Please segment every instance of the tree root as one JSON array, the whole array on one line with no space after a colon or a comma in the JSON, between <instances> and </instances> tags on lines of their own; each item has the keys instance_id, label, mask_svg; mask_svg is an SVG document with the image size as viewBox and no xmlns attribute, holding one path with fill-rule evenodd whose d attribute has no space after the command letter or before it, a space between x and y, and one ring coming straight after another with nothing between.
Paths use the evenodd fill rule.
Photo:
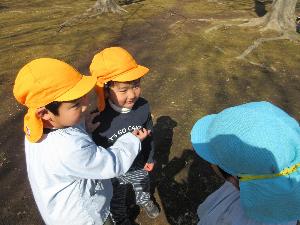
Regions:
<instances>
[{"instance_id":1,"label":"tree root","mask_svg":"<svg viewBox=\"0 0 300 225\"><path fill-rule=\"evenodd\" d=\"M241 27L262 27L259 30L259 31L264 32L270 30L277 31L275 32L282 33L283 33L287 30L282 29L279 25L273 24L269 22L268 24L267 20L268 21L267 17L264 17L260 18L253 18L248 21L248 22L238 25Z\"/></svg>"},{"instance_id":2,"label":"tree root","mask_svg":"<svg viewBox=\"0 0 300 225\"><path fill-rule=\"evenodd\" d=\"M277 37L267 38L260 38L254 41L252 45L251 45L240 55L236 57L235 58L239 60L244 60L253 65L256 66L260 67L268 71L275 71L277 70L272 67L268 67L262 64L254 62L248 59L246 59L247 54L248 55L261 44L266 42L280 40L286 39L287 40L298 41L298 42L300 41L300 37L296 35L286 33L282 35Z\"/></svg>"},{"instance_id":3,"label":"tree root","mask_svg":"<svg viewBox=\"0 0 300 225\"><path fill-rule=\"evenodd\" d=\"M239 18L227 20L223 20L212 18L187 18L184 16L180 14L172 12L169 13L172 15L178 15L184 18L185 19L179 20L169 26L170 27L172 27L176 25L176 24L188 22L188 21L195 22L205 22L218 23L222 23L209 28L204 31L205 33L209 33L213 31L217 30L223 27L237 26L237 23L241 22L245 22L250 21L247 19Z\"/></svg>"},{"instance_id":4,"label":"tree root","mask_svg":"<svg viewBox=\"0 0 300 225\"><path fill-rule=\"evenodd\" d=\"M205 30L204 32L207 33L217 30L223 27L237 26L242 27L253 27L262 26L266 24L266 20L265 18L261 18L243 19L240 18L236 19L223 21L219 20L213 20L214 22L216 21L220 23L220 22L223 24L218 24ZM260 45L266 42L279 40L283 40L283 39L295 41L300 41L300 35L292 31L284 31L282 30L279 32L281 35L277 37L264 38L260 38L254 41L252 45L251 45L240 55L235 58L238 59L244 59L248 55L255 49ZM261 31L265 31L270 28L266 27L264 27L259 30ZM234 23L230 23L234 21L235 22L247 22L245 23L240 24ZM262 67L260 64L256 64L252 62L249 61L251 64Z\"/></svg>"},{"instance_id":5,"label":"tree root","mask_svg":"<svg viewBox=\"0 0 300 225\"><path fill-rule=\"evenodd\" d=\"M83 14L74 16L63 23L59 25L59 27L58 32L59 32L66 27L69 27L73 25L74 24L78 23L78 21L86 20L87 19L100 15L104 13L108 13L109 12L121 14L124 12L128 13L127 12L127 10L126 10L117 4L113 1L109 1L109 3L105 4L101 4L97 1L92 7L86 10Z\"/></svg>"},{"instance_id":6,"label":"tree root","mask_svg":"<svg viewBox=\"0 0 300 225\"><path fill-rule=\"evenodd\" d=\"M271 72L276 72L276 70L273 66L269 67L266 66L266 65L259 63L254 62L250 60L242 59L244 60L251 64L252 65L257 66L263 69L264 70Z\"/></svg>"},{"instance_id":7,"label":"tree root","mask_svg":"<svg viewBox=\"0 0 300 225\"><path fill-rule=\"evenodd\" d=\"M261 17L263 18L254 18L248 19L246 23L243 23L238 26L242 27L248 27L261 26L265 24L266 22L266 21L265 17Z\"/></svg>"},{"instance_id":8,"label":"tree root","mask_svg":"<svg viewBox=\"0 0 300 225\"><path fill-rule=\"evenodd\" d=\"M246 59L244 58L248 55L261 44L265 42L273 41L277 40L288 39L290 38L286 35L281 35L283 36L268 38L260 38L254 41L252 45L251 45L240 55L235 58L238 59Z\"/></svg>"},{"instance_id":9,"label":"tree root","mask_svg":"<svg viewBox=\"0 0 300 225\"><path fill-rule=\"evenodd\" d=\"M93 7L89 8L86 12L90 12L95 13L98 15L109 12L115 13L119 13L119 14L123 12L127 12L127 11L116 3L115 2L114 0L110 0L109 2L105 1L104 3L99 3L99 1L96 2Z\"/></svg>"},{"instance_id":10,"label":"tree root","mask_svg":"<svg viewBox=\"0 0 300 225\"><path fill-rule=\"evenodd\" d=\"M224 20L216 20L215 18L214 22L217 22L222 24L218 24L209 28L204 31L205 33L209 33L213 31L217 30L223 27L238 26L239 26L238 22L243 22L248 21L248 19L236 18L238 19ZM235 23L232 23L233 22Z\"/></svg>"}]
</instances>

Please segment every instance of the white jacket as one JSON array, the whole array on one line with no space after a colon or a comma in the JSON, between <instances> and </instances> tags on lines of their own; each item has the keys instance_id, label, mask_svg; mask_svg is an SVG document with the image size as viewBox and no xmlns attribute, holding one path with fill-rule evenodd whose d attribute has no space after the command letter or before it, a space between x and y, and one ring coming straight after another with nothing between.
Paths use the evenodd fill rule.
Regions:
<instances>
[{"instance_id":1,"label":"white jacket","mask_svg":"<svg viewBox=\"0 0 300 225\"><path fill-rule=\"evenodd\" d=\"M78 126L55 130L46 135L45 139L37 143L30 143L25 137L25 146L27 170L30 183L35 201L44 220L47 225L102 225L109 214L109 207L112 194L112 187L110 178L124 174L130 167L141 148L141 144L139 139L130 133L124 135L117 140L115 144L108 149L105 149L96 145L82 127Z\"/></svg>"}]
</instances>

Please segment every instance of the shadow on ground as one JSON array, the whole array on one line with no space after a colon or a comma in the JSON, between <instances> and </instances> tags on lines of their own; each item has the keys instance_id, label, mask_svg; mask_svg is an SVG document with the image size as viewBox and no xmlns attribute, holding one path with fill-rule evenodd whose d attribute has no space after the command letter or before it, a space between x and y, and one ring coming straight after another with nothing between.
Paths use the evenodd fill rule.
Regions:
<instances>
[{"instance_id":1,"label":"shadow on ground","mask_svg":"<svg viewBox=\"0 0 300 225\"><path fill-rule=\"evenodd\" d=\"M174 225L193 225L197 223L196 209L198 205L207 195L209 193L217 187L220 182L216 182L215 176L210 169L208 164L197 156L193 150L189 149L183 149L180 157L175 157L169 160L170 151L173 144L173 129L177 126L177 122L168 116L162 116L158 118L154 127L155 135L156 150L155 159L157 160L156 164L156 168L152 175L153 181L152 189L156 188L158 194L160 199L161 208L168 220L169 224Z\"/></svg>"}]
</instances>

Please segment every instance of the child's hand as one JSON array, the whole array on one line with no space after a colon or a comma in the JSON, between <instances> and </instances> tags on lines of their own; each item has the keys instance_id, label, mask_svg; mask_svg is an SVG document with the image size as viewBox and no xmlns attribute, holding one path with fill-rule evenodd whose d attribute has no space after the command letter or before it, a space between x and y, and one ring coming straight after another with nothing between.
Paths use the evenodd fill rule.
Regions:
<instances>
[{"instance_id":1,"label":"child's hand","mask_svg":"<svg viewBox=\"0 0 300 225\"><path fill-rule=\"evenodd\" d=\"M144 167L144 171L145 170L149 172L152 171L154 167L154 163L146 163Z\"/></svg>"},{"instance_id":2,"label":"child's hand","mask_svg":"<svg viewBox=\"0 0 300 225\"><path fill-rule=\"evenodd\" d=\"M100 122L96 122L96 123L92 121L96 118L94 117L96 117L100 115L100 112L96 111L92 111L94 112L87 113L85 116L85 123L86 129L88 133L92 133L100 124Z\"/></svg>"},{"instance_id":3,"label":"child's hand","mask_svg":"<svg viewBox=\"0 0 300 225\"><path fill-rule=\"evenodd\" d=\"M132 134L133 134L142 141L149 135L151 131L149 130L147 130L144 128L140 129L137 129L132 132Z\"/></svg>"}]
</instances>

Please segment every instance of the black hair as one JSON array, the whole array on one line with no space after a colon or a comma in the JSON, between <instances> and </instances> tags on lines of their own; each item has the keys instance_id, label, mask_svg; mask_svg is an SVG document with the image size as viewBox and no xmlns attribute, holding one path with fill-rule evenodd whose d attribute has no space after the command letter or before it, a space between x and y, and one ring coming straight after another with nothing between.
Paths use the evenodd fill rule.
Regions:
<instances>
[{"instance_id":1,"label":"black hair","mask_svg":"<svg viewBox=\"0 0 300 225\"><path fill-rule=\"evenodd\" d=\"M105 91L106 90L107 90L116 84L114 83L118 81L108 81L108 82L104 84ZM139 82L141 78L140 78L130 81L123 82L125 83L136 84L136 82Z\"/></svg>"},{"instance_id":2,"label":"black hair","mask_svg":"<svg viewBox=\"0 0 300 225\"><path fill-rule=\"evenodd\" d=\"M105 91L106 90L107 90L114 85L114 81L108 81L108 82L104 84Z\"/></svg>"},{"instance_id":3,"label":"black hair","mask_svg":"<svg viewBox=\"0 0 300 225\"><path fill-rule=\"evenodd\" d=\"M217 166L220 172L225 179L226 180L231 177L233 176L223 170L218 166Z\"/></svg>"},{"instance_id":4,"label":"black hair","mask_svg":"<svg viewBox=\"0 0 300 225\"><path fill-rule=\"evenodd\" d=\"M61 101L63 102L54 101L46 105L45 108L48 110L56 116L60 115L59 114L59 110L58 112L60 106L62 105L60 104L67 102L65 103L70 103L78 101L78 99L82 98L80 96L80 98L68 101Z\"/></svg>"},{"instance_id":5,"label":"black hair","mask_svg":"<svg viewBox=\"0 0 300 225\"><path fill-rule=\"evenodd\" d=\"M54 101L50 103L45 106L45 108L51 112L55 115L58 116L59 114L58 110L60 106L63 102Z\"/></svg>"}]
</instances>

